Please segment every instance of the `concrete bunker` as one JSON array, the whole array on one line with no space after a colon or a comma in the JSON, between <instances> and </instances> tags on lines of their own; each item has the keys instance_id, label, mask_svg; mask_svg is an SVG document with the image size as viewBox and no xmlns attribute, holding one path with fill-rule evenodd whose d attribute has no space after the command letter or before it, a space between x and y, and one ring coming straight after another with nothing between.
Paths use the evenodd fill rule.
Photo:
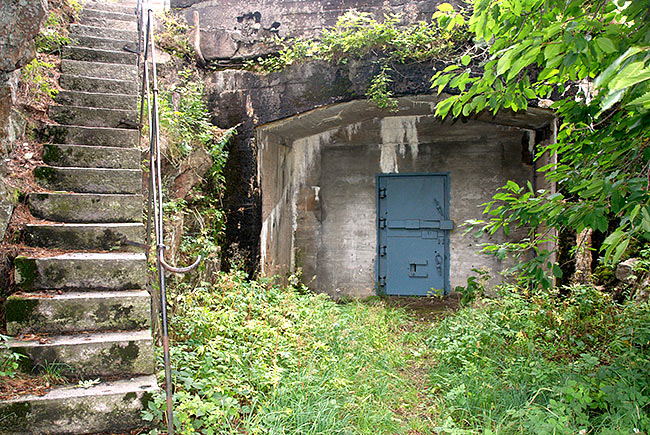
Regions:
<instances>
[{"instance_id":1,"label":"concrete bunker","mask_svg":"<svg viewBox=\"0 0 650 435\"><path fill-rule=\"evenodd\" d=\"M510 179L524 186L529 180L537 189L548 187L537 173L533 161L536 145L554 138L554 114L549 110L533 108L524 113L485 114L469 119L441 122L432 115L437 97L428 96L399 97L396 112L382 111L369 102L361 100L332 105L260 126L256 129L258 176L262 202L262 227L260 237L261 270L267 275L292 273L300 269L305 283L314 291L327 293L333 296L367 297L381 292L382 277L378 270L379 257L384 256L378 243L380 219L377 214L380 197L377 183L382 174L413 174L446 176L448 201L447 220L455 223L453 229L444 231L447 237L444 266L447 274L444 291L465 284L473 269L483 267L489 269L495 283L501 280L499 274L507 265L493 258L478 253L481 241L458 226L466 220L482 216L480 206ZM429 229L447 225L426 220L431 226L423 225L420 234L432 234ZM417 264L411 264L410 276L418 276ZM440 256L429 265L441 269ZM426 294L430 289L425 288L415 294ZM405 229L415 221L404 221Z\"/></svg>"}]
</instances>

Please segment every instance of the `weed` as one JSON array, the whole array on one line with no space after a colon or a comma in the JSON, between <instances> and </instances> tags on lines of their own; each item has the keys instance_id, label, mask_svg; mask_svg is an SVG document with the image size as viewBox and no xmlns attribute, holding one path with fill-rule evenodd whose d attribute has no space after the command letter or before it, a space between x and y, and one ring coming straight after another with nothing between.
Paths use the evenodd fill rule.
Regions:
<instances>
[{"instance_id":1,"label":"weed","mask_svg":"<svg viewBox=\"0 0 650 435\"><path fill-rule=\"evenodd\" d=\"M171 293L173 343L172 362L175 390L175 425L181 433L263 433L340 434L403 433L419 424L396 412L396 408L413 409L420 403L414 386L399 374L413 357L412 345L404 345L399 333L409 322L403 310L386 308L381 301L370 304L355 302L337 304L323 295L312 295L295 280L295 286L284 287L269 278L250 282L242 272L220 273L215 285L182 286ZM150 421L163 416L164 398L158 395L143 416Z\"/></svg>"},{"instance_id":2,"label":"weed","mask_svg":"<svg viewBox=\"0 0 650 435\"><path fill-rule=\"evenodd\" d=\"M437 365L430 371L430 384L438 393L440 406L448 417L439 429L451 432L465 430L499 434L534 433L542 434L609 433L632 433L635 428L646 433L650 427L650 418L647 414L650 360L648 345L650 309L647 304L622 307L612 301L611 296L587 286L575 286L565 290L568 295L562 296L558 292L522 294L512 289L504 289L501 300L485 301L482 307L467 308L443 320L427 341L434 354Z\"/></svg>"},{"instance_id":3,"label":"weed","mask_svg":"<svg viewBox=\"0 0 650 435\"><path fill-rule=\"evenodd\" d=\"M0 376L7 376L12 377L16 375L20 367L20 361L24 356L11 350L8 343L10 337L0 334Z\"/></svg>"},{"instance_id":4,"label":"weed","mask_svg":"<svg viewBox=\"0 0 650 435\"><path fill-rule=\"evenodd\" d=\"M156 15L163 25L164 31L155 34L155 38L156 42L161 49L171 55L188 61L192 58L194 51L189 41L189 32L190 28L182 15L170 11L166 11L162 14Z\"/></svg>"},{"instance_id":5,"label":"weed","mask_svg":"<svg viewBox=\"0 0 650 435\"><path fill-rule=\"evenodd\" d=\"M44 103L51 101L59 92L56 85L56 80L54 74L54 63L43 60L38 57L22 68L22 74L23 82L27 89L27 94L32 96L32 98L35 102Z\"/></svg>"}]
</instances>

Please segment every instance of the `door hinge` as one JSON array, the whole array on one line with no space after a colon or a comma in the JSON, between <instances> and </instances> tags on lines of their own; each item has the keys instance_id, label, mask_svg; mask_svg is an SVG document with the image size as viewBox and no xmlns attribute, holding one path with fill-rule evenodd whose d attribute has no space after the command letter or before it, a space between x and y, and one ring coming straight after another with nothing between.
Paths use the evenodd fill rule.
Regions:
<instances>
[{"instance_id":1,"label":"door hinge","mask_svg":"<svg viewBox=\"0 0 650 435\"><path fill-rule=\"evenodd\" d=\"M386 285L386 276L379 276L378 282L379 280L379 286L381 287L385 287Z\"/></svg>"},{"instance_id":2,"label":"door hinge","mask_svg":"<svg viewBox=\"0 0 650 435\"><path fill-rule=\"evenodd\" d=\"M386 188L379 188L379 198L381 199L385 199L387 195L386 190Z\"/></svg>"},{"instance_id":3,"label":"door hinge","mask_svg":"<svg viewBox=\"0 0 650 435\"><path fill-rule=\"evenodd\" d=\"M385 229L386 227L386 218L379 218L379 225L380 229Z\"/></svg>"},{"instance_id":4,"label":"door hinge","mask_svg":"<svg viewBox=\"0 0 650 435\"><path fill-rule=\"evenodd\" d=\"M385 255L386 257L386 248L388 248L384 245L385 246L380 246L379 251L380 256L384 257Z\"/></svg>"}]
</instances>

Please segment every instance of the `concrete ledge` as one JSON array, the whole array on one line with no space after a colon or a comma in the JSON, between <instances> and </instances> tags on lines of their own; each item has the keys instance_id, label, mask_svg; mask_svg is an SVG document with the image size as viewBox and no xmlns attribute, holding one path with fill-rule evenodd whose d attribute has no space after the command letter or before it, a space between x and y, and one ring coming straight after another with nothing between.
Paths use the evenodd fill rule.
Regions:
<instances>
[{"instance_id":1,"label":"concrete ledge","mask_svg":"<svg viewBox=\"0 0 650 435\"><path fill-rule=\"evenodd\" d=\"M77 46L107 50L122 51L124 47L128 45L130 48L137 49L137 39L136 41L108 38L89 36L71 35L70 37L71 43Z\"/></svg>"},{"instance_id":2,"label":"concrete ledge","mask_svg":"<svg viewBox=\"0 0 650 435\"><path fill-rule=\"evenodd\" d=\"M60 249L71 249L142 252L143 248L145 228L143 223L113 223L91 224L67 224L27 224L24 231L26 245L33 246Z\"/></svg>"},{"instance_id":3,"label":"concrete ledge","mask_svg":"<svg viewBox=\"0 0 650 435\"><path fill-rule=\"evenodd\" d=\"M70 27L72 37L79 35L80 36L91 36L96 37L109 38L132 41L137 41L138 35L136 31L127 30L111 29L100 27L76 24L72 24Z\"/></svg>"},{"instance_id":4,"label":"concrete ledge","mask_svg":"<svg viewBox=\"0 0 650 435\"><path fill-rule=\"evenodd\" d=\"M55 99L58 104L62 105L82 107L93 108L111 109L132 110L137 110L138 103L138 99L137 95L87 92L64 90L58 93Z\"/></svg>"},{"instance_id":5,"label":"concrete ledge","mask_svg":"<svg viewBox=\"0 0 650 435\"><path fill-rule=\"evenodd\" d=\"M90 62L77 60L63 59L61 62L61 70L62 74L108 79L123 80L137 80L137 67L134 65L128 65L113 63Z\"/></svg>"},{"instance_id":6,"label":"concrete ledge","mask_svg":"<svg viewBox=\"0 0 650 435\"><path fill-rule=\"evenodd\" d=\"M135 147L138 142L138 131L133 129L108 128L60 125L47 125L44 132L44 136L49 139L51 143L62 144L93 145L113 147Z\"/></svg>"},{"instance_id":7,"label":"concrete ledge","mask_svg":"<svg viewBox=\"0 0 650 435\"><path fill-rule=\"evenodd\" d=\"M117 64L135 65L137 60L137 55L123 50L111 50L74 46L70 46L63 47L62 57L68 59L84 61L101 62Z\"/></svg>"},{"instance_id":8,"label":"concrete ledge","mask_svg":"<svg viewBox=\"0 0 650 435\"><path fill-rule=\"evenodd\" d=\"M86 14L82 14L81 19L81 24L83 25L99 27L108 29L123 30L133 31L137 31L137 23L135 19L135 15L131 16L131 18L126 20L122 19L115 19L104 17L94 16L90 16Z\"/></svg>"},{"instance_id":9,"label":"concrete ledge","mask_svg":"<svg viewBox=\"0 0 650 435\"><path fill-rule=\"evenodd\" d=\"M55 121L61 124L94 127L123 128L136 128L138 124L138 112L135 110L129 110L72 106L64 105L51 105L49 108L50 117Z\"/></svg>"},{"instance_id":10,"label":"concrete ledge","mask_svg":"<svg viewBox=\"0 0 650 435\"><path fill-rule=\"evenodd\" d=\"M158 389L155 376L143 376L135 378L102 383L91 388L69 387L58 387L43 396L26 396L7 401L0 401L0 432L10 434L50 434L54 428L57 433L94 433L101 432L114 433L127 431L138 428L145 428L150 424L141 420L141 411L146 408L153 395Z\"/></svg>"},{"instance_id":11,"label":"concrete ledge","mask_svg":"<svg viewBox=\"0 0 650 435\"><path fill-rule=\"evenodd\" d=\"M16 336L20 334L66 334L85 331L141 330L150 328L151 320L151 299L148 291L126 291L106 292L72 292L59 295L14 295L9 297L6 304L7 322L7 331L9 335Z\"/></svg>"},{"instance_id":12,"label":"concrete ledge","mask_svg":"<svg viewBox=\"0 0 650 435\"><path fill-rule=\"evenodd\" d=\"M85 194L55 193L33 193L28 195L28 204L30 211L34 216L44 219L59 222L83 223L142 222L143 213L143 195L115 194Z\"/></svg>"},{"instance_id":13,"label":"concrete ledge","mask_svg":"<svg viewBox=\"0 0 650 435\"><path fill-rule=\"evenodd\" d=\"M26 356L21 361L24 370L37 372L49 363L55 363L59 364L60 373L65 376L73 376L87 379L94 377L121 375L127 376L153 374L154 370L154 348L150 330L140 331L116 332L107 332L84 334L51 336L47 339L47 343L43 343L39 340L31 341L21 341L14 339L8 341L9 346L13 351Z\"/></svg>"},{"instance_id":14,"label":"concrete ledge","mask_svg":"<svg viewBox=\"0 0 650 435\"><path fill-rule=\"evenodd\" d=\"M48 164L61 167L113 168L118 169L140 169L142 161L140 150L133 148L103 147L97 146L76 145L44 144L44 150L43 161Z\"/></svg>"},{"instance_id":15,"label":"concrete ledge","mask_svg":"<svg viewBox=\"0 0 650 435\"><path fill-rule=\"evenodd\" d=\"M88 8L84 8L81 14L81 19L89 18L110 19L114 20L135 21L136 17L132 9L125 13L123 10L117 11L113 11L106 7L107 4L97 5L98 9Z\"/></svg>"},{"instance_id":16,"label":"concrete ledge","mask_svg":"<svg viewBox=\"0 0 650 435\"><path fill-rule=\"evenodd\" d=\"M47 166L39 166L34 169L34 176L39 185L49 190L62 191L68 191L80 193L140 193L142 189L142 171L138 169L81 168L71 167L66 168Z\"/></svg>"},{"instance_id":17,"label":"concrete ledge","mask_svg":"<svg viewBox=\"0 0 650 435\"><path fill-rule=\"evenodd\" d=\"M122 80L106 79L66 74L62 74L59 79L59 83L62 88L68 90L86 92L113 93L133 95L137 95L138 91L138 82L131 80Z\"/></svg>"},{"instance_id":18,"label":"concrete ledge","mask_svg":"<svg viewBox=\"0 0 650 435\"><path fill-rule=\"evenodd\" d=\"M35 257L19 256L14 259L16 285L23 290L48 289L95 289L118 290L144 288L147 280L147 265L144 253L70 253L49 257Z\"/></svg>"}]
</instances>

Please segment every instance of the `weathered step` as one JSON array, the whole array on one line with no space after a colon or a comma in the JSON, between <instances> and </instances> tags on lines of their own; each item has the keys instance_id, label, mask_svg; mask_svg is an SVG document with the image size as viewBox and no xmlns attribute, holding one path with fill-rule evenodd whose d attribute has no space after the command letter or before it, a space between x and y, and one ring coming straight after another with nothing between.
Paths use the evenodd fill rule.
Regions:
<instances>
[{"instance_id":1,"label":"weathered step","mask_svg":"<svg viewBox=\"0 0 650 435\"><path fill-rule=\"evenodd\" d=\"M138 85L136 81L132 80L127 80L105 79L101 78L62 74L59 78L59 83L62 88L68 90L86 92L120 94L137 95L138 91Z\"/></svg>"},{"instance_id":2,"label":"weathered step","mask_svg":"<svg viewBox=\"0 0 650 435\"><path fill-rule=\"evenodd\" d=\"M44 132L45 137L51 140L49 142L60 144L70 144L91 145L115 147L135 147L138 142L138 131L131 129L103 128L60 125L47 125Z\"/></svg>"},{"instance_id":3,"label":"weathered step","mask_svg":"<svg viewBox=\"0 0 650 435\"><path fill-rule=\"evenodd\" d=\"M137 49L137 41L115 39L89 36L83 36L78 35L70 37L71 44L78 46L98 49L118 51L123 51L125 46L127 46L132 49Z\"/></svg>"},{"instance_id":4,"label":"weathered step","mask_svg":"<svg viewBox=\"0 0 650 435\"><path fill-rule=\"evenodd\" d=\"M66 224L27 224L23 232L26 244L30 246L49 248L64 249L119 251L142 252L144 240L145 229L143 223L110 223L88 224Z\"/></svg>"},{"instance_id":5,"label":"weathered step","mask_svg":"<svg viewBox=\"0 0 650 435\"><path fill-rule=\"evenodd\" d=\"M84 194L54 193L30 193L28 197L28 204L30 212L36 217L57 222L88 223L138 222L142 221L143 199L142 195L114 194Z\"/></svg>"},{"instance_id":6,"label":"weathered step","mask_svg":"<svg viewBox=\"0 0 650 435\"><path fill-rule=\"evenodd\" d=\"M30 372L36 372L52 363L57 363L61 374L65 376L75 376L85 378L119 375L127 376L152 374L154 370L154 348L150 329L138 331L116 332L106 332L51 336L46 340L25 341L14 339L7 341L10 349L25 356L21 362L23 369Z\"/></svg>"},{"instance_id":7,"label":"weathered step","mask_svg":"<svg viewBox=\"0 0 650 435\"><path fill-rule=\"evenodd\" d=\"M122 433L134 429L147 427L148 423L143 421L141 417L142 410L146 409L154 394L158 389L155 376L150 375L101 383L89 388L65 386L56 388L41 396L29 395L6 401L0 401L0 433L19 435L36 434Z\"/></svg>"},{"instance_id":8,"label":"weathered step","mask_svg":"<svg viewBox=\"0 0 650 435\"><path fill-rule=\"evenodd\" d=\"M82 193L140 193L142 185L142 171L138 169L81 168L74 167L39 166L34 169L34 176L39 185L48 190Z\"/></svg>"},{"instance_id":9,"label":"weathered step","mask_svg":"<svg viewBox=\"0 0 650 435\"><path fill-rule=\"evenodd\" d=\"M6 308L7 331L9 335L14 336L21 334L67 334L85 331L144 330L150 328L151 318L151 299L147 290L138 291L70 292L59 295L39 294L26 294L12 295L7 299Z\"/></svg>"},{"instance_id":10,"label":"weathered step","mask_svg":"<svg viewBox=\"0 0 650 435\"><path fill-rule=\"evenodd\" d=\"M127 13L111 11L103 8L99 9L95 9L86 7L82 10L81 17L82 20L86 18L108 19L115 20L133 21L136 19L136 15L131 10Z\"/></svg>"},{"instance_id":11,"label":"weathered step","mask_svg":"<svg viewBox=\"0 0 650 435\"><path fill-rule=\"evenodd\" d=\"M145 288L147 272L146 258L144 253L96 253L76 252L47 257L35 257L19 256L14 259L16 285L24 291L57 289L90 290L96 289L117 290Z\"/></svg>"},{"instance_id":12,"label":"weathered step","mask_svg":"<svg viewBox=\"0 0 650 435\"><path fill-rule=\"evenodd\" d=\"M137 67L134 65L129 65L112 63L92 62L67 59L61 60L61 70L62 74L118 80L136 80L137 76Z\"/></svg>"},{"instance_id":13,"label":"weathered step","mask_svg":"<svg viewBox=\"0 0 650 435\"><path fill-rule=\"evenodd\" d=\"M94 127L125 128L137 128L138 120L138 112L135 110L111 109L62 105L53 105L49 107L49 112L51 119L61 124Z\"/></svg>"},{"instance_id":14,"label":"weathered step","mask_svg":"<svg viewBox=\"0 0 650 435\"><path fill-rule=\"evenodd\" d=\"M53 144L44 144L43 161L47 164L62 167L114 168L117 169L137 169L141 167L141 154L139 150L135 148L127 148L75 145Z\"/></svg>"},{"instance_id":15,"label":"weathered step","mask_svg":"<svg viewBox=\"0 0 650 435\"><path fill-rule=\"evenodd\" d=\"M138 99L136 95L120 94L113 94L89 92L85 92L62 90L57 95L55 99L58 104L71 106L129 110L136 110Z\"/></svg>"},{"instance_id":16,"label":"weathered step","mask_svg":"<svg viewBox=\"0 0 650 435\"><path fill-rule=\"evenodd\" d=\"M120 64L135 65L137 58L136 54L121 50L107 50L75 46L67 46L63 48L62 55L63 58L76 60Z\"/></svg>"},{"instance_id":17,"label":"weathered step","mask_svg":"<svg viewBox=\"0 0 650 435\"><path fill-rule=\"evenodd\" d=\"M70 27L72 37L81 36L91 36L96 37L120 39L120 40L137 41L138 35L136 31L130 30L111 29L102 27L90 26L78 24L72 24Z\"/></svg>"},{"instance_id":18,"label":"weathered step","mask_svg":"<svg viewBox=\"0 0 650 435\"><path fill-rule=\"evenodd\" d=\"M81 21L82 25L92 26L106 28L111 29L115 29L133 31L137 31L137 23L135 20L135 14L131 20L119 20L106 18L82 16Z\"/></svg>"},{"instance_id":19,"label":"weathered step","mask_svg":"<svg viewBox=\"0 0 650 435\"><path fill-rule=\"evenodd\" d=\"M84 10L89 9L104 11L108 11L134 15L136 6L136 3L122 1L118 3L113 3L92 1L88 1L84 3Z\"/></svg>"}]
</instances>

